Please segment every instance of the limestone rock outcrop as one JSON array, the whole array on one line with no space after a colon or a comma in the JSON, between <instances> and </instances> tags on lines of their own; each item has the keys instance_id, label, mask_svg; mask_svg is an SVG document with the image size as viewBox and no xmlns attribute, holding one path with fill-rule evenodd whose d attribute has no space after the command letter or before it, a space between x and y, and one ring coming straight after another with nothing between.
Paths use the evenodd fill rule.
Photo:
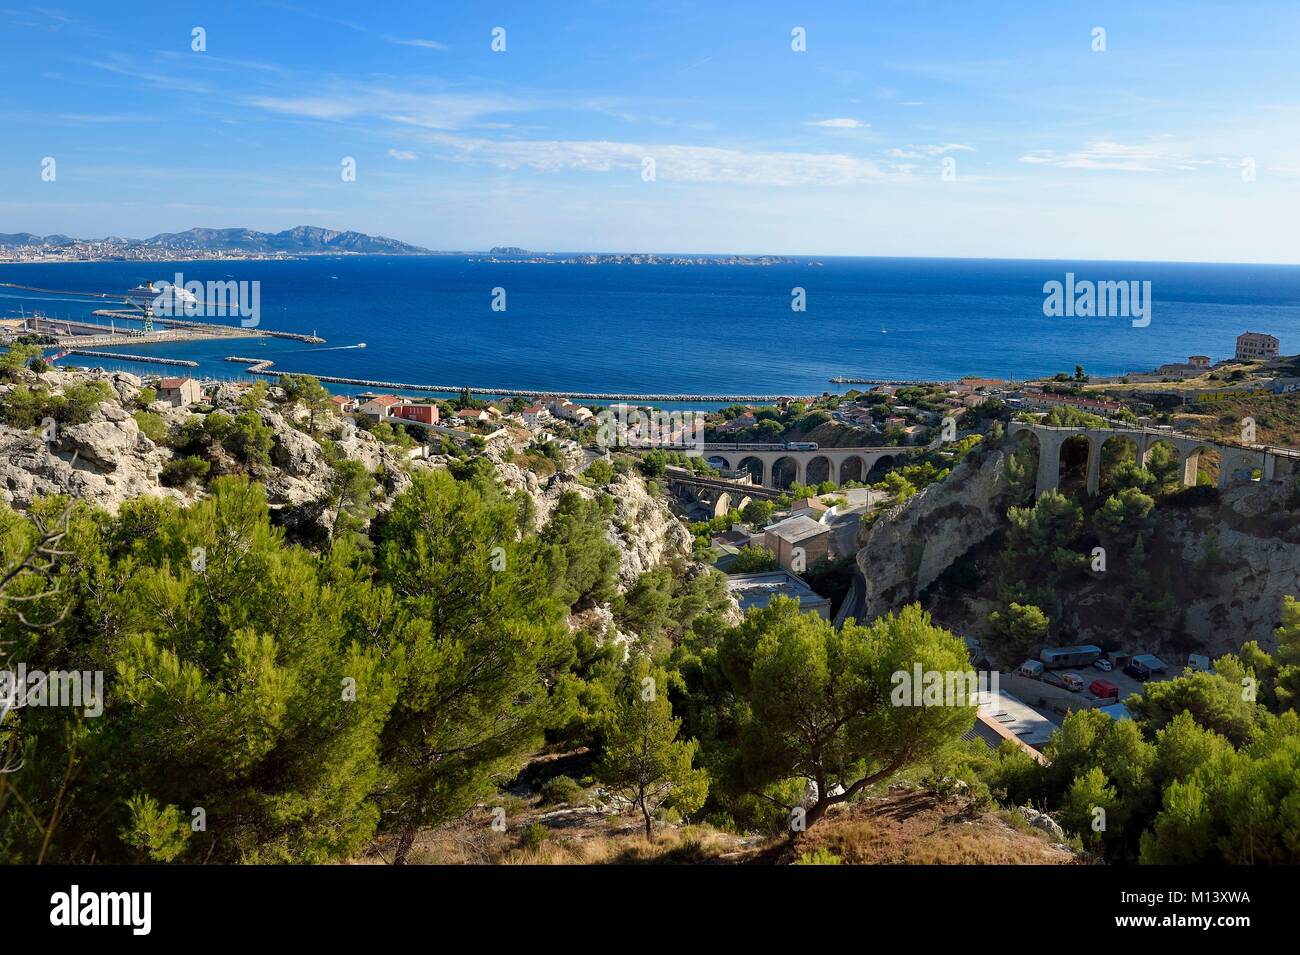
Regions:
<instances>
[{"instance_id":1,"label":"limestone rock outcrop","mask_svg":"<svg viewBox=\"0 0 1300 955\"><path fill-rule=\"evenodd\" d=\"M905 503L888 508L861 532L857 563L865 579L864 620L871 620L912 601L970 549L988 538L1003 526L1006 503L1013 489L1007 474L1008 451L995 448L980 459L970 458L960 463L944 481L929 485Z\"/></svg>"},{"instance_id":2,"label":"limestone rock outcrop","mask_svg":"<svg viewBox=\"0 0 1300 955\"><path fill-rule=\"evenodd\" d=\"M673 514L665 500L652 495L645 481L639 474L630 471L617 476L601 490L611 495L615 504L615 512L607 531L608 538L618 547L620 555L619 586L621 591L632 585L639 576L667 561L691 559L693 542L690 533ZM510 489L527 493L534 501L536 526L540 528L548 521L562 494L571 491L590 501L599 491L585 484L573 473L564 471L542 478L510 461L494 450L488 453L504 485Z\"/></svg>"},{"instance_id":3,"label":"limestone rock outcrop","mask_svg":"<svg viewBox=\"0 0 1300 955\"><path fill-rule=\"evenodd\" d=\"M28 507L37 496L70 495L115 514L125 501L147 495L169 498L186 504L202 496L202 489L175 489L162 485L162 469L173 456L171 449L154 443L142 432L130 409L141 393L141 379L131 374L59 369L30 380L58 395L71 385L99 380L111 386L113 396L99 404L84 423L59 426L54 441L46 441L39 429L29 431L0 424L0 499L19 509ZM262 478L268 502L281 524L316 535L324 531L327 518L319 504L327 491L331 470L321 443L295 426L296 421L265 400L256 411L273 433L272 470ZM363 462L369 470L383 475L382 492L372 502L378 513L385 512L393 496L409 485L411 479L398 453L369 434L331 418L323 426L341 455ZM219 386L211 408L234 417L244 411L239 402L243 392L230 386ZM149 407L168 427L177 425L207 409L180 409L156 402ZM234 464L223 459L214 463L214 474L230 469ZM0 402L11 387L0 388Z\"/></svg>"},{"instance_id":4,"label":"limestone rock outcrop","mask_svg":"<svg viewBox=\"0 0 1300 955\"><path fill-rule=\"evenodd\" d=\"M1266 649L1273 648L1285 596L1300 596L1300 488L1289 482L1243 482L1224 489L1220 497L1191 506L1164 502L1153 511L1145 545L1148 588L1143 597L1164 602L1159 629L1125 627L1127 604L1133 600L1125 552L1110 554L1110 572L1066 580L1056 590L1060 606L1049 614L1057 642L1117 645L1128 651L1157 653L1173 667L1181 667L1190 651L1217 657L1255 639ZM1009 447L991 448L982 458L961 463L945 481L927 487L904 504L889 508L862 532L857 562L866 582L865 619L871 619L919 599L936 612L936 622L958 633L978 637L985 635L995 592L994 568L981 565L980 551L969 553L1005 528L1007 508L1018 501L1008 474ZM926 592L949 567L966 557L966 583Z\"/></svg>"}]
</instances>

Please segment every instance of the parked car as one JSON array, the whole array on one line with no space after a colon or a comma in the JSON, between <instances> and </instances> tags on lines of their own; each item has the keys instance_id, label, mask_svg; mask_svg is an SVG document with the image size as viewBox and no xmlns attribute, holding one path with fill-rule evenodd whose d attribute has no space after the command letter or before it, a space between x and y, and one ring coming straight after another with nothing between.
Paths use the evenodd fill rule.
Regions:
<instances>
[{"instance_id":1,"label":"parked car","mask_svg":"<svg viewBox=\"0 0 1300 955\"><path fill-rule=\"evenodd\" d=\"M1072 692L1081 692L1084 688L1085 684L1082 678L1076 673L1065 673L1061 675L1062 683L1066 689Z\"/></svg>"},{"instance_id":2,"label":"parked car","mask_svg":"<svg viewBox=\"0 0 1300 955\"><path fill-rule=\"evenodd\" d=\"M1041 679L1044 668L1041 662L1033 660L1026 660L1020 667L1018 672L1022 676L1031 679Z\"/></svg>"},{"instance_id":3,"label":"parked car","mask_svg":"<svg viewBox=\"0 0 1300 955\"><path fill-rule=\"evenodd\" d=\"M1111 663L1108 659L1102 658L1094 661L1093 666L1100 671L1105 672L1110 672L1113 668Z\"/></svg>"},{"instance_id":4,"label":"parked car","mask_svg":"<svg viewBox=\"0 0 1300 955\"><path fill-rule=\"evenodd\" d=\"M1145 681L1150 677L1151 671L1145 666L1139 663L1132 662L1125 666L1123 672L1133 678L1139 681Z\"/></svg>"},{"instance_id":5,"label":"parked car","mask_svg":"<svg viewBox=\"0 0 1300 955\"><path fill-rule=\"evenodd\" d=\"M1113 698L1118 700L1119 694L1119 689L1117 685L1107 680L1097 679L1092 681L1088 688L1090 693L1099 698L1104 699Z\"/></svg>"}]
</instances>

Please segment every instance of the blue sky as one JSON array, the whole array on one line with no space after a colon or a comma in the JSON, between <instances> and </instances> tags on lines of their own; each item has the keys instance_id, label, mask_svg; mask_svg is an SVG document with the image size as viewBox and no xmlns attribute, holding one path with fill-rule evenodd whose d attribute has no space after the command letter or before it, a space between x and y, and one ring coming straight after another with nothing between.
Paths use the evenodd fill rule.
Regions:
<instances>
[{"instance_id":1,"label":"blue sky","mask_svg":"<svg viewBox=\"0 0 1300 955\"><path fill-rule=\"evenodd\" d=\"M383 234L442 250L514 245L543 250L611 250L1300 262L1300 3L863 2L828 3L700 2L357 3L52 3L30 6L0 0L0 231L141 236L199 226L277 230L304 223ZM505 52L491 50L493 27L505 28ZM40 178L46 156L57 160L55 182ZM206 30L206 52L191 50L195 27ZM339 175L345 156L356 160L355 182ZM790 48L795 27L806 31L806 51ZM1105 30L1105 52L1093 51L1097 27Z\"/></svg>"}]
</instances>

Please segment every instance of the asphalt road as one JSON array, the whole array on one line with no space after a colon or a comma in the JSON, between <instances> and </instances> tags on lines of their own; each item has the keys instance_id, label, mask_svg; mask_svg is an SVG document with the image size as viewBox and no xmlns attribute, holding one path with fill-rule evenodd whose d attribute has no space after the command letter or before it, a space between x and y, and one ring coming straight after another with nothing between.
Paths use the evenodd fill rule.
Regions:
<instances>
[{"instance_id":1,"label":"asphalt road","mask_svg":"<svg viewBox=\"0 0 1300 955\"><path fill-rule=\"evenodd\" d=\"M841 627L846 619L851 617L857 620L862 620L864 611L865 581L859 567L854 564L850 588L836 616L834 623L837 628Z\"/></svg>"}]
</instances>

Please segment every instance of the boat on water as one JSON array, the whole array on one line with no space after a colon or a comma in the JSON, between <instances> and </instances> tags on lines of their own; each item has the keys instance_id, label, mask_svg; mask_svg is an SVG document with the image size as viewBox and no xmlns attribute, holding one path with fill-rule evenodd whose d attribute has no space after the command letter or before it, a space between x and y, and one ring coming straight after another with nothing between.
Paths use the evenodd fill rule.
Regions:
<instances>
[{"instance_id":1,"label":"boat on water","mask_svg":"<svg viewBox=\"0 0 1300 955\"><path fill-rule=\"evenodd\" d=\"M363 349L366 347L366 343L362 342L363 343L359 343L354 347Z\"/></svg>"},{"instance_id":2,"label":"boat on water","mask_svg":"<svg viewBox=\"0 0 1300 955\"><path fill-rule=\"evenodd\" d=\"M170 309L180 310L200 304L198 298L189 290L175 285L167 284L161 287L155 287L152 281L148 281L144 284L134 287L126 292L124 298L126 303L144 309L156 308L162 311Z\"/></svg>"}]
</instances>

